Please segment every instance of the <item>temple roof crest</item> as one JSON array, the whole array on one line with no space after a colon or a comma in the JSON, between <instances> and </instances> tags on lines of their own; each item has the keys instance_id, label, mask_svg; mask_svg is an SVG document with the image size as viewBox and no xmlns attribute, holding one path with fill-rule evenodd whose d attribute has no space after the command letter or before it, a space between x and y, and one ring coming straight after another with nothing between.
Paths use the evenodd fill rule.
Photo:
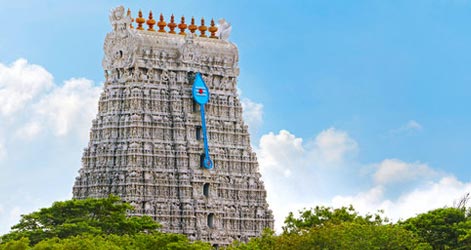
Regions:
<instances>
[{"instance_id":1,"label":"temple roof crest","mask_svg":"<svg viewBox=\"0 0 471 250\"><path fill-rule=\"evenodd\" d=\"M130 15L125 15L125 10L123 6L118 6L110 11L109 19L112 25L114 31L118 31L116 32L127 30L131 28L132 23L132 19Z\"/></svg>"}]
</instances>

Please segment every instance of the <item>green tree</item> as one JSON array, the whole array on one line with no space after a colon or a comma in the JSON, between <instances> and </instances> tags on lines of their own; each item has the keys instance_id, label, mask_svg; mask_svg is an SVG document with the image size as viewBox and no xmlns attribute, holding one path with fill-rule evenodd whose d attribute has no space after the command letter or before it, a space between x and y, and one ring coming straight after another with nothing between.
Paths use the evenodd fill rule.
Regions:
<instances>
[{"instance_id":1,"label":"green tree","mask_svg":"<svg viewBox=\"0 0 471 250\"><path fill-rule=\"evenodd\" d=\"M276 246L278 238L273 230L266 228L260 237L252 238L249 242L245 243L238 241L233 242L232 244L227 247L226 246L226 250L258 250L277 249Z\"/></svg>"},{"instance_id":2,"label":"green tree","mask_svg":"<svg viewBox=\"0 0 471 250\"><path fill-rule=\"evenodd\" d=\"M285 221L284 220L285 226L282 227L284 233L297 233L303 230L308 230L312 228L317 226L321 226L327 223L336 224L340 224L346 222L355 222L361 224L380 224L387 221L387 219L383 219L379 214L362 216L358 214L352 206L348 207L343 207L335 209L329 207L319 206L314 207L316 208L309 209L305 209L299 212L299 216L295 217L291 211Z\"/></svg>"},{"instance_id":3,"label":"green tree","mask_svg":"<svg viewBox=\"0 0 471 250\"><path fill-rule=\"evenodd\" d=\"M268 232L260 237L251 239L248 243L235 243L228 247L228 250L290 250L294 249L299 250L363 250L367 249L382 250L401 250L405 249L416 250L432 250L429 244L421 242L419 238L411 232L397 225L389 224L381 224L345 221L337 223L326 222L321 226L316 226L294 233L283 233L277 236L272 233Z\"/></svg>"},{"instance_id":4,"label":"green tree","mask_svg":"<svg viewBox=\"0 0 471 250\"><path fill-rule=\"evenodd\" d=\"M350 222L345 222L337 224L329 223L321 227L316 227L302 235L302 240L298 241L299 246L295 249L309 249L310 245L315 246L319 249L357 250L364 249L390 250L401 249L431 249L427 244L421 244L418 238L412 233L402 228L392 224L381 224Z\"/></svg>"},{"instance_id":5,"label":"green tree","mask_svg":"<svg viewBox=\"0 0 471 250\"><path fill-rule=\"evenodd\" d=\"M434 250L453 249L471 249L470 242L471 224L469 215L467 213L465 208L439 208L417 216L400 223L404 228L416 234L432 246Z\"/></svg>"},{"instance_id":6,"label":"green tree","mask_svg":"<svg viewBox=\"0 0 471 250\"><path fill-rule=\"evenodd\" d=\"M267 230L263 233L261 237L251 239L248 243L244 243L236 242L228 247L229 250L247 250L251 249L260 250L289 250L294 249L305 250L362 250L366 249L385 250L400 250L404 249L425 250L432 250L429 244L421 242L419 238L413 233L400 226L389 223L379 215L371 215L361 216L351 206L336 209L325 207L316 207L312 209L306 209L299 212L299 216L295 217L291 212L286 219L282 234L276 236L273 231Z\"/></svg>"},{"instance_id":7,"label":"green tree","mask_svg":"<svg viewBox=\"0 0 471 250\"><path fill-rule=\"evenodd\" d=\"M23 238L21 239L4 243L0 244L0 250L25 250L29 248L29 241L27 238Z\"/></svg>"},{"instance_id":8,"label":"green tree","mask_svg":"<svg viewBox=\"0 0 471 250\"><path fill-rule=\"evenodd\" d=\"M137 217L128 217L125 212L134 208L130 205L123 202L117 196L111 196L104 199L96 199L90 198L82 200L72 200L56 202L49 208L43 208L36 212L22 216L20 222L12 227L12 231L8 234L2 236L2 241L6 242L23 238L28 238L32 245L46 239L51 239L56 237L61 239L83 234L98 235L104 235L111 234L122 235L126 234L133 235L140 232L154 232L161 226L151 218L147 216Z\"/></svg>"},{"instance_id":9,"label":"green tree","mask_svg":"<svg viewBox=\"0 0 471 250\"><path fill-rule=\"evenodd\" d=\"M156 232L151 233L138 233L134 235L116 235L112 234L108 235L95 235L85 234L62 239L56 237L43 240L32 246L28 246L28 240L25 238L15 241L11 241L6 244L0 244L0 250L23 250L27 249L38 250L76 250L80 249L87 250L100 250L104 249L111 250L118 250L122 249L133 250L146 250L144 249L155 250L165 249L172 250L182 249L189 250L212 250L211 244L199 241L191 242L184 235Z\"/></svg>"}]
</instances>

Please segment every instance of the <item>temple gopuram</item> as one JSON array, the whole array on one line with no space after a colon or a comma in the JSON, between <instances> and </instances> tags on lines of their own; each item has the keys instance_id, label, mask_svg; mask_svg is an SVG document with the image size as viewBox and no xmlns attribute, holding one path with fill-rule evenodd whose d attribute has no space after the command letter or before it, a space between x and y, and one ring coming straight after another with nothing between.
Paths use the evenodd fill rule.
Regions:
<instances>
[{"instance_id":1,"label":"temple gopuram","mask_svg":"<svg viewBox=\"0 0 471 250\"><path fill-rule=\"evenodd\" d=\"M151 11L146 20L140 10L135 20L121 5L110 12L111 31L105 37L103 66L105 78L103 90L99 100L98 112L92 124L88 146L84 150L81 169L73 187L73 197L77 199L107 197L111 194L118 196L135 207L131 215L149 215L162 225L162 231L185 234L192 240L208 241L214 246L225 246L235 240L244 241L260 235L264 228L273 228L273 216L266 200L266 193L259 169L256 156L251 147L248 129L242 118L242 108L237 92L237 78L239 74L237 46L228 40L230 25L221 19L218 28L212 19L206 27L204 18L196 24L193 17L187 25L183 16L176 22L173 15L166 21L163 14L156 21ZM207 103L201 105L195 101L198 94L207 95ZM195 91L193 86L198 79L208 89ZM211 166L205 165L205 159L211 156Z\"/></svg>"}]
</instances>

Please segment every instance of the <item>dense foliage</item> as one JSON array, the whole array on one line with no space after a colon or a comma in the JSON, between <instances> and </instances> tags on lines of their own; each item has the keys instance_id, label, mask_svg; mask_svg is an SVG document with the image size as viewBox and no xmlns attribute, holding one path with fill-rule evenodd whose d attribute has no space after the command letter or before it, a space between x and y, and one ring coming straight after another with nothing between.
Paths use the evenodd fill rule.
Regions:
<instances>
[{"instance_id":1,"label":"dense foliage","mask_svg":"<svg viewBox=\"0 0 471 250\"><path fill-rule=\"evenodd\" d=\"M8 234L2 236L2 241L18 240L22 238L27 238L32 245L46 239L57 238L62 239L74 236L86 234L91 235L106 235L110 234L123 235L132 235L142 232L154 232L161 226L148 216L136 217L130 217L126 216L126 211L134 208L131 205L121 202L119 197L111 196L105 199L97 199L71 200L60 202L56 202L49 208L44 208L30 214L22 215L20 222L12 227L12 231Z\"/></svg>"},{"instance_id":2,"label":"dense foliage","mask_svg":"<svg viewBox=\"0 0 471 250\"><path fill-rule=\"evenodd\" d=\"M414 217L399 223L401 226L419 236L424 241L430 244L434 250L451 249L471 249L471 220L470 213L463 208L441 208Z\"/></svg>"},{"instance_id":3,"label":"dense foliage","mask_svg":"<svg viewBox=\"0 0 471 250\"><path fill-rule=\"evenodd\" d=\"M132 235L117 235L113 234L107 235L95 235L85 234L61 239L56 237L43 240L38 243L31 246L29 241L26 237L19 240L10 241L0 245L0 250L23 250L30 249L34 250L67 249L95 249L99 250L104 249L115 250L124 249L131 250L154 249L158 249L181 250L185 249L194 250L208 250L212 249L209 243L197 242L190 243L189 241L184 235L154 232L149 234L139 233Z\"/></svg>"},{"instance_id":4,"label":"dense foliage","mask_svg":"<svg viewBox=\"0 0 471 250\"><path fill-rule=\"evenodd\" d=\"M282 250L286 249L333 250L362 250L366 249L385 250L405 249L420 250L471 249L471 210L462 207L437 209L397 223L390 223L379 214L371 215L360 215L351 207L344 207L336 209L323 207L301 210L296 217L292 212L286 218L282 233L278 235L271 230L265 230L261 237L255 238L246 243L236 242L226 248L230 250ZM183 235L158 232L160 225L147 216L139 217L127 217L126 212L133 208L128 204L121 202L119 198L112 196L106 199L73 200L54 203L52 207L42 209L27 215L23 215L19 223L13 227L11 232L1 237L0 250L47 249L205 249L211 249L210 243L191 242Z\"/></svg>"},{"instance_id":5,"label":"dense foliage","mask_svg":"<svg viewBox=\"0 0 471 250\"><path fill-rule=\"evenodd\" d=\"M285 221L285 225L283 228L284 233L298 233L304 230L309 230L314 227L318 227L327 224L334 224L336 225L348 222L359 224L364 224L379 225L386 221L378 214L361 216L357 213L352 206L348 207L344 207L336 209L318 206L312 209L306 209L299 212L299 216L297 219L291 211Z\"/></svg>"},{"instance_id":6,"label":"dense foliage","mask_svg":"<svg viewBox=\"0 0 471 250\"><path fill-rule=\"evenodd\" d=\"M355 250L374 249L381 250L408 249L425 250L431 249L427 243L423 242L413 233L400 226L389 223L378 214L362 216L357 213L352 207L335 209L323 207L317 207L312 209L300 211L297 218L291 212L287 217L283 229L283 233L277 236L271 231L266 230L261 237L250 240L247 244L237 243L232 244L229 249L234 250L245 249L296 249L323 250L327 249L332 250Z\"/></svg>"},{"instance_id":7,"label":"dense foliage","mask_svg":"<svg viewBox=\"0 0 471 250\"><path fill-rule=\"evenodd\" d=\"M1 237L0 250L45 249L151 249L211 249L210 244L201 242L190 243L186 236L176 234L162 233L158 231L160 225L149 216L135 217L126 216L126 212L133 209L132 205L122 202L117 196L111 196L105 199L97 199L71 200L60 202L56 202L49 208L44 208L30 214L23 215L19 223L13 226L11 232Z\"/></svg>"},{"instance_id":8,"label":"dense foliage","mask_svg":"<svg viewBox=\"0 0 471 250\"><path fill-rule=\"evenodd\" d=\"M386 250L403 249L426 250L471 250L471 211L465 208L440 208L394 224L390 223L379 215L372 215L360 216L352 207L335 209L323 207L315 207L317 208L301 210L296 218L291 212L286 219L282 234L276 235L271 231L265 231L262 237L251 239L247 244L236 242L228 248L232 250L247 249L278 249L341 250L361 250L365 249Z\"/></svg>"}]
</instances>

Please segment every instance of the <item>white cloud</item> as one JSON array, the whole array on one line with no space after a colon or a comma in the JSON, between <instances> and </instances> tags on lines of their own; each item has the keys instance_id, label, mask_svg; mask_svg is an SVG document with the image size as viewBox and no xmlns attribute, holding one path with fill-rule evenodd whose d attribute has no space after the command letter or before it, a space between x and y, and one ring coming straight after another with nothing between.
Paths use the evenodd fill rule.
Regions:
<instances>
[{"instance_id":1,"label":"white cloud","mask_svg":"<svg viewBox=\"0 0 471 250\"><path fill-rule=\"evenodd\" d=\"M372 213L382 208L387 204L389 207L390 202L384 200L384 188L381 186L375 186L370 189L365 191L363 191L358 193L350 196L344 196L338 195L333 197L331 201L327 201L331 206L337 207L353 205L356 210L365 213Z\"/></svg>"},{"instance_id":2,"label":"white cloud","mask_svg":"<svg viewBox=\"0 0 471 250\"><path fill-rule=\"evenodd\" d=\"M268 193L268 198L270 205L273 209L277 228L281 227L285 217L289 211L295 211L304 207L311 206L339 190L340 186L334 187L333 183L344 182L348 177L350 170L343 168L345 160L353 157L357 149L356 142L348 136L346 132L331 128L321 132L315 138L304 143L303 139L297 137L286 130L281 130L278 134L270 133L262 136L257 152L261 171ZM331 168L325 166L336 166Z\"/></svg>"},{"instance_id":3,"label":"white cloud","mask_svg":"<svg viewBox=\"0 0 471 250\"><path fill-rule=\"evenodd\" d=\"M422 125L417 122L413 120L411 120L405 125L405 129L412 130L414 130L419 131L423 129Z\"/></svg>"},{"instance_id":4,"label":"white cloud","mask_svg":"<svg viewBox=\"0 0 471 250\"><path fill-rule=\"evenodd\" d=\"M2 125L4 130L15 129L15 135L23 139L31 139L42 133L44 129L49 128L52 133L57 136L64 136L73 132L82 131L81 136L88 134L88 129L91 124L91 120L96 114L99 95L101 91L101 87L94 86L93 81L83 78L75 78L65 81L63 85L55 85L53 82L53 76L45 69L38 65L30 64L24 59L19 59L10 66L0 64L0 115L9 116L10 120L8 124ZM20 110L22 115L17 115ZM5 135L12 132L8 131Z\"/></svg>"},{"instance_id":5,"label":"white cloud","mask_svg":"<svg viewBox=\"0 0 471 250\"><path fill-rule=\"evenodd\" d=\"M53 86L53 79L52 75L40 66L32 64L28 64L27 60L23 59L19 59L9 66L0 64L0 115L9 116L22 109L30 102Z\"/></svg>"},{"instance_id":6,"label":"white cloud","mask_svg":"<svg viewBox=\"0 0 471 250\"><path fill-rule=\"evenodd\" d=\"M316 156L320 162L327 164L337 164L342 163L346 159L347 155L357 151L357 142L350 138L346 132L337 130L333 128L328 129L323 131L316 137L315 142L315 152Z\"/></svg>"},{"instance_id":7,"label":"white cloud","mask_svg":"<svg viewBox=\"0 0 471 250\"><path fill-rule=\"evenodd\" d=\"M418 163L409 163L401 161L397 159L384 159L381 163L377 164L377 170L373 177L376 184L383 184L412 181L419 179L428 179L436 175L436 171L430 168L426 164Z\"/></svg>"},{"instance_id":8,"label":"white cloud","mask_svg":"<svg viewBox=\"0 0 471 250\"><path fill-rule=\"evenodd\" d=\"M471 183L465 183L458 180L453 176L446 176L437 181L431 182L426 185L420 186L403 195L396 200L388 210L391 217L396 219L403 218L407 218L426 211L437 208L447 206L452 206L455 201L471 190Z\"/></svg>"},{"instance_id":9,"label":"white cloud","mask_svg":"<svg viewBox=\"0 0 471 250\"><path fill-rule=\"evenodd\" d=\"M392 130L389 132L393 135L410 135L415 134L423 130L423 126L418 122L414 120L409 120L407 123L398 128Z\"/></svg>"},{"instance_id":10,"label":"white cloud","mask_svg":"<svg viewBox=\"0 0 471 250\"><path fill-rule=\"evenodd\" d=\"M262 170L265 169L278 172L283 174L290 173L290 169L299 165L299 161L304 157L304 150L301 138L297 138L288 131L282 129L278 134L270 133L263 136L260 140L260 148L259 152L260 166Z\"/></svg>"},{"instance_id":11,"label":"white cloud","mask_svg":"<svg viewBox=\"0 0 471 250\"><path fill-rule=\"evenodd\" d=\"M38 209L38 205L47 205L54 200L70 195L73 182L80 165L80 158L83 148L87 144L90 125L97 112L97 105L101 87L95 86L92 81L82 78L73 78L60 84L54 84L52 75L43 67L29 63L22 58L10 65L0 64L0 166L1 173L0 180L0 202L2 210L0 214L0 234L6 233L10 226L18 222L20 213L28 212ZM28 201L24 201L26 196L30 197Z\"/></svg>"},{"instance_id":12,"label":"white cloud","mask_svg":"<svg viewBox=\"0 0 471 250\"><path fill-rule=\"evenodd\" d=\"M274 213L276 229L280 230L284 220L288 213L319 205L339 207L353 205L356 210L364 214L384 210L387 217L394 220L407 218L429 210L445 206L450 206L464 194L471 191L471 183L464 183L449 175L442 173L424 163L416 162L405 162L398 159L386 159L376 163L363 164L356 161L354 157L359 150L357 142L349 136L347 132L330 128L319 133L314 139L306 142L301 138L297 137L286 130L282 130L278 134L270 133L262 136L257 151L260 167L267 191L269 204ZM365 175L365 169L369 170Z\"/></svg>"},{"instance_id":13,"label":"white cloud","mask_svg":"<svg viewBox=\"0 0 471 250\"><path fill-rule=\"evenodd\" d=\"M21 138L19 139L27 140L32 139L38 135L41 132L42 128L41 124L37 121L32 121L28 123L27 123L19 128L16 132L17 137Z\"/></svg>"},{"instance_id":14,"label":"white cloud","mask_svg":"<svg viewBox=\"0 0 471 250\"><path fill-rule=\"evenodd\" d=\"M337 207L342 206L346 206L352 204L356 209L365 213L368 212L372 213L378 210L384 210L386 216L394 220L405 219L430 210L446 206L452 206L455 201L471 190L471 183L464 183L458 180L453 176L445 176L436 181L429 182L424 185L419 185L403 194L396 199L391 199L385 196L385 191L383 186L375 186L365 192L350 196L337 196L332 199L332 205Z\"/></svg>"},{"instance_id":15,"label":"white cloud","mask_svg":"<svg viewBox=\"0 0 471 250\"><path fill-rule=\"evenodd\" d=\"M257 103L247 98L243 98L241 99L241 103L243 110L243 117L245 122L248 126L251 131L251 133L255 132L262 124L263 118L263 105L259 103Z\"/></svg>"},{"instance_id":16,"label":"white cloud","mask_svg":"<svg viewBox=\"0 0 471 250\"><path fill-rule=\"evenodd\" d=\"M80 131L86 131L85 128L89 128L91 124L91 120L95 115L97 111L97 106L98 100L101 90L101 88L93 86L93 82L83 78L77 79L73 78L64 82L64 85L60 87L56 87L51 93L40 100L41 101L34 106L34 111L40 120L44 120L53 128L53 132L58 136L63 136L68 134L71 130Z\"/></svg>"}]
</instances>

